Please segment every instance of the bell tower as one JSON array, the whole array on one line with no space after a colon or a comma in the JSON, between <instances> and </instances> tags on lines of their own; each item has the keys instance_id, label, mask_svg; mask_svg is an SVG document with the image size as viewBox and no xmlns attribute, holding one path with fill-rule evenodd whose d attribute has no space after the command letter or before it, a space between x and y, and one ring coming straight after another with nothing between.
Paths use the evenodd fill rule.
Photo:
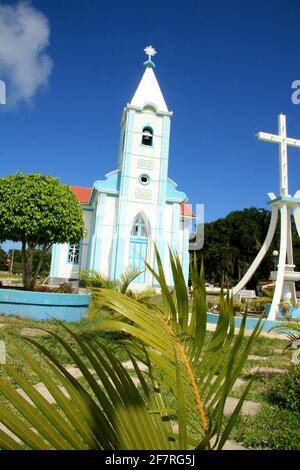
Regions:
<instances>
[{"instance_id":1,"label":"bell tower","mask_svg":"<svg viewBox=\"0 0 300 470\"><path fill-rule=\"evenodd\" d=\"M152 265L154 260L153 241L157 244L163 260L167 248L164 237L166 220L165 214L167 194L170 127L172 112L169 111L154 72L155 65L152 59L156 52L151 45L144 49L149 59L144 62L145 71L131 101L124 109L121 121L121 133L119 153L119 170L120 174L119 207L116 223L116 232L112 255L112 268L111 277L116 278L120 275L126 266L131 265L134 257L130 251L137 248L132 246L132 225L139 214L143 212L143 223L147 225L147 232L148 240L147 249L142 250L144 259ZM151 284L150 279L144 279L147 284Z\"/></svg>"},{"instance_id":2,"label":"bell tower","mask_svg":"<svg viewBox=\"0 0 300 470\"><path fill-rule=\"evenodd\" d=\"M91 188L73 187L72 189L83 208L85 221L86 235L77 251L68 244L54 246L51 271L51 279L55 280L78 279L81 270L92 269L111 279L117 279L129 268L136 268L139 273L129 287L134 290L141 290L157 285L156 280L145 266L145 262L157 271L154 243L157 247L162 261L167 285L171 288L174 284L169 256L169 247L177 252L181 261L186 283L188 279L189 265L189 230L185 220L193 214L187 215L186 209L187 195L177 189L177 184L168 177L168 170L171 112L169 111L154 72L155 66L153 59L156 52L152 46L147 46L145 50L147 58L143 75L130 102L126 105L122 113L118 165L116 169L106 174L104 179L96 180Z\"/></svg>"}]
</instances>

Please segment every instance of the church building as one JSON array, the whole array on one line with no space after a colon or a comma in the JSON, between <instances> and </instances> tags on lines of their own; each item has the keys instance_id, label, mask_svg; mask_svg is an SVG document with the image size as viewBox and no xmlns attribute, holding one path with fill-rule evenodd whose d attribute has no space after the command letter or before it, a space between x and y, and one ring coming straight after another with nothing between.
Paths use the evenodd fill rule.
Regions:
<instances>
[{"instance_id":1,"label":"church building","mask_svg":"<svg viewBox=\"0 0 300 470\"><path fill-rule=\"evenodd\" d=\"M173 285L169 256L169 247L177 252L181 259L186 282L188 281L189 259L189 220L193 215L187 203L187 197L185 193L178 190L175 182L168 177L169 144L172 113L168 108L154 72L155 65L152 59L156 51L150 46L145 49L148 59L144 64L144 73L130 103L126 105L122 113L119 152L117 169L106 174L105 179L95 181L93 188L71 187L83 209L86 230L84 239L78 244L53 245L50 280L51 284L78 280L82 270L93 269L111 279L117 279L127 267L136 267L142 271L131 287L138 290L157 285L156 281L145 267L145 261L155 269L156 265L154 247L154 242L157 246L165 269L166 280L169 286Z\"/></svg>"}]
</instances>

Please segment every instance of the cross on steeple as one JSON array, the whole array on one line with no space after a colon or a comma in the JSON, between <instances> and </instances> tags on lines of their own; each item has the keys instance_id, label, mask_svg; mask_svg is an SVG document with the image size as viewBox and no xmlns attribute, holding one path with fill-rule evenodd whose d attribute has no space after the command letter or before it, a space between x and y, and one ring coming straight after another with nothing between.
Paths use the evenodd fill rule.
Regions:
<instances>
[{"instance_id":1,"label":"cross on steeple","mask_svg":"<svg viewBox=\"0 0 300 470\"><path fill-rule=\"evenodd\" d=\"M151 61L151 57L153 57L157 53L155 49L150 45L151 46L147 46L144 50L146 54L147 56L148 54L148 60Z\"/></svg>"},{"instance_id":2,"label":"cross on steeple","mask_svg":"<svg viewBox=\"0 0 300 470\"><path fill-rule=\"evenodd\" d=\"M144 50L147 56L148 54L148 60L143 64L146 66L156 67L153 61L151 59L155 54L156 56L157 51L150 45L149 44Z\"/></svg>"},{"instance_id":3,"label":"cross on steeple","mask_svg":"<svg viewBox=\"0 0 300 470\"><path fill-rule=\"evenodd\" d=\"M287 137L286 132L286 115L281 113L278 117L278 135L268 134L269 133L259 132L257 135L258 139L261 140L279 144L279 157L280 179L280 196L288 196L288 170L287 151L287 147L290 146L300 148L300 140L295 139Z\"/></svg>"}]
</instances>

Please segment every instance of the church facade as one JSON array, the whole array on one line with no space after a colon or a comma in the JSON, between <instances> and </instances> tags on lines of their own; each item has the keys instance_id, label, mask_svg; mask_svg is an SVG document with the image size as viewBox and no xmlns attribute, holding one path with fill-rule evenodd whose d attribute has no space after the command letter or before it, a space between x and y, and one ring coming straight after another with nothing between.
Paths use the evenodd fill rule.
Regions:
<instances>
[{"instance_id":1,"label":"church facade","mask_svg":"<svg viewBox=\"0 0 300 470\"><path fill-rule=\"evenodd\" d=\"M164 266L167 283L171 287L173 283L169 258L169 247L177 252L181 260L186 281L188 281L189 257L189 220L192 216L185 192L178 191L176 183L168 177L170 130L172 115L167 106L154 72L155 65L152 60L155 50L150 46L144 50L149 55L142 78L130 103L125 106L121 120L121 129L118 164L117 169L105 175L105 179L96 181L92 188L71 187L82 206L86 230L84 239L78 245L53 245L50 283L59 283L79 279L81 270L94 269L110 279L117 279L127 267L136 267L142 271L131 287L137 290L157 285L151 273L145 267L145 261L155 269L156 265L154 247L154 242L158 249Z\"/></svg>"}]
</instances>

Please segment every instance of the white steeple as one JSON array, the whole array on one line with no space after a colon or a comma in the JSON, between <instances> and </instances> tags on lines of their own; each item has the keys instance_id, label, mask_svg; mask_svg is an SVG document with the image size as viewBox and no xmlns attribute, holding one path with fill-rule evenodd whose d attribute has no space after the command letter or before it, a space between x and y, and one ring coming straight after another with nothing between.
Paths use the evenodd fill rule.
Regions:
<instances>
[{"instance_id":1,"label":"white steeple","mask_svg":"<svg viewBox=\"0 0 300 470\"><path fill-rule=\"evenodd\" d=\"M153 46L148 46L145 50L146 54L149 56L148 61L145 62L146 69L135 93L132 99L130 104L133 106L142 107L146 104L151 104L155 105L158 111L169 112L165 101L157 80L153 70L155 66L150 57L157 53L152 47Z\"/></svg>"}]
</instances>

